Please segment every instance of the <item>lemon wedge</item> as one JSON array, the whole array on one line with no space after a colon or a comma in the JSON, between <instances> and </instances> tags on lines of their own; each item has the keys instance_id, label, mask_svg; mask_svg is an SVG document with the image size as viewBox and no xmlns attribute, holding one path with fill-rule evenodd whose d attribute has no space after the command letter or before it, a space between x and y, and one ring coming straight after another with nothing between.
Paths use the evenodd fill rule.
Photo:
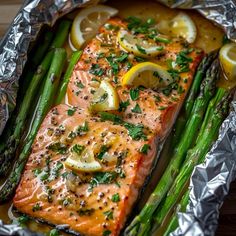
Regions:
<instances>
[{"instance_id":1,"label":"lemon wedge","mask_svg":"<svg viewBox=\"0 0 236 236\"><path fill-rule=\"evenodd\" d=\"M161 66L151 62L144 62L136 65L131 68L124 76L122 80L122 85L127 86L143 86L147 88L155 89L165 87L172 82L173 82L173 79L170 74L166 69Z\"/></svg>"},{"instance_id":2,"label":"lemon wedge","mask_svg":"<svg viewBox=\"0 0 236 236\"><path fill-rule=\"evenodd\" d=\"M235 79L236 81L236 44L234 43L230 43L225 45L220 49L220 51L219 56L221 64L223 68L225 74L228 80L232 80Z\"/></svg>"},{"instance_id":3,"label":"lemon wedge","mask_svg":"<svg viewBox=\"0 0 236 236\"><path fill-rule=\"evenodd\" d=\"M162 20L157 26L158 30L163 33L169 35L170 35L173 37L182 37L188 41L186 42L192 43L195 41L197 34L197 29L194 22L193 21L187 14L181 12L175 17L172 20L168 21Z\"/></svg>"},{"instance_id":4,"label":"lemon wedge","mask_svg":"<svg viewBox=\"0 0 236 236\"><path fill-rule=\"evenodd\" d=\"M139 37L136 35L132 34L126 30L122 29L118 32L117 38L120 45L123 49L129 52L132 52L134 55L144 57L153 57L163 52L163 48L162 46L158 46L153 40L145 40L141 37Z\"/></svg>"},{"instance_id":5,"label":"lemon wedge","mask_svg":"<svg viewBox=\"0 0 236 236\"><path fill-rule=\"evenodd\" d=\"M70 37L71 37L71 42L74 48L80 49L83 44L95 36L100 26L101 26L111 17L117 14L118 10L114 8L107 6L101 5L98 5L86 8L85 8L79 11L74 20L72 25Z\"/></svg>"},{"instance_id":6,"label":"lemon wedge","mask_svg":"<svg viewBox=\"0 0 236 236\"><path fill-rule=\"evenodd\" d=\"M107 81L102 81L99 87L94 94L90 107L91 111L94 112L105 111L114 110L118 110L119 106L119 97L115 88Z\"/></svg>"},{"instance_id":7,"label":"lemon wedge","mask_svg":"<svg viewBox=\"0 0 236 236\"><path fill-rule=\"evenodd\" d=\"M65 163L66 167L67 167L76 171L87 172L92 172L101 170L102 168L99 162L95 160L93 151L85 148L81 153L79 153L73 150L73 148L72 148L71 152L68 158L66 159ZM78 146L79 147L84 147L79 145ZM74 147L78 145L75 145Z\"/></svg>"}]
</instances>

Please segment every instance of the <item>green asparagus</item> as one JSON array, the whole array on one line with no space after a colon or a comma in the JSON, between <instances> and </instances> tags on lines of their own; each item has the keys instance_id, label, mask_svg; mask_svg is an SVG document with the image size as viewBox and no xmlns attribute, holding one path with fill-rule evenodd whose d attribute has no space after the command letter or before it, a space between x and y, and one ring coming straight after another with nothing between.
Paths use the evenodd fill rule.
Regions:
<instances>
[{"instance_id":1,"label":"green asparagus","mask_svg":"<svg viewBox=\"0 0 236 236\"><path fill-rule=\"evenodd\" d=\"M195 100L193 108L191 114L190 118L187 123L180 140L174 151L173 157L172 157L170 162L161 178L154 191L149 198L146 204L140 213L131 223L126 229L125 232L126 235L145 235L147 227L148 229L149 220L172 185L174 181L180 170L181 165L183 162L187 152L196 138L196 133L200 125L207 107L210 100L214 94L216 81L215 81L219 74L219 63L216 59L206 73L206 77L201 84L199 96Z\"/></svg>"},{"instance_id":2,"label":"green asparagus","mask_svg":"<svg viewBox=\"0 0 236 236\"><path fill-rule=\"evenodd\" d=\"M186 191L179 203L175 211L172 215L171 219L167 227L163 236L169 236L171 232L173 232L178 226L177 212L185 212L189 201L189 191L190 190Z\"/></svg>"},{"instance_id":3,"label":"green asparagus","mask_svg":"<svg viewBox=\"0 0 236 236\"><path fill-rule=\"evenodd\" d=\"M43 59L51 43L53 36L53 32L49 31L46 31L43 35L42 41L40 42L40 46L36 47L36 48L30 55L30 57L32 57L26 64L24 71L21 78L23 79L23 84L20 91L21 95L23 95L26 91L34 75L37 68Z\"/></svg>"},{"instance_id":4,"label":"green asparagus","mask_svg":"<svg viewBox=\"0 0 236 236\"><path fill-rule=\"evenodd\" d=\"M175 131L172 138L171 143L171 147L175 147L182 133L182 131L188 120L192 110L194 102L199 92L201 82L206 73L206 72L210 65L216 57L218 53L214 51L206 55L203 59L198 67L191 87L187 97L183 105L183 107L180 114L175 123L173 131L174 130Z\"/></svg>"},{"instance_id":5,"label":"green asparagus","mask_svg":"<svg viewBox=\"0 0 236 236\"><path fill-rule=\"evenodd\" d=\"M60 104L65 96L67 87L74 67L77 62L81 56L82 52L83 51L74 51L72 55L66 72L62 81L61 82L60 88L58 94L55 105L56 104Z\"/></svg>"},{"instance_id":6,"label":"green asparagus","mask_svg":"<svg viewBox=\"0 0 236 236\"><path fill-rule=\"evenodd\" d=\"M194 147L188 151L185 161L181 168L180 172L174 182L161 206L158 207L154 215L155 226L160 226L163 221L175 205L178 200L181 196L184 187L188 182L195 166L203 161L212 144L216 138L218 134L219 128L224 119L228 112L229 102L230 96L226 96L217 104L210 117L205 117L207 124L202 134L200 132L198 137L198 141ZM212 99L215 100L215 97Z\"/></svg>"},{"instance_id":7,"label":"green asparagus","mask_svg":"<svg viewBox=\"0 0 236 236\"><path fill-rule=\"evenodd\" d=\"M18 113L14 122L6 128L5 132L11 133L10 137L8 137L6 144L2 147L2 151L0 154L0 175L6 175L11 163L10 161L14 158L15 152L19 144L21 136L25 127L28 114L28 112L34 101L30 99L35 97L38 91L39 86L46 74L50 65L51 61L53 57L55 47L62 47L68 35L70 24L70 22L66 21L62 21L59 26L54 39L50 47L51 49L47 54L40 65L39 65L35 74L31 81L21 104L20 105L19 113Z\"/></svg>"},{"instance_id":8,"label":"green asparagus","mask_svg":"<svg viewBox=\"0 0 236 236\"><path fill-rule=\"evenodd\" d=\"M49 69L44 87L44 89L39 102L36 113L35 119L33 123L32 128L29 134L26 139L23 149L10 174L7 180L2 187L0 191L0 202L7 201L13 193L16 187L20 180L21 174L27 161L29 155L31 151L31 147L43 119L50 108L54 98L59 84L59 80L62 72L66 57L66 53L64 49L56 49L53 58L52 63Z\"/></svg>"},{"instance_id":9,"label":"green asparagus","mask_svg":"<svg viewBox=\"0 0 236 236\"><path fill-rule=\"evenodd\" d=\"M53 49L62 47L64 43L68 36L69 29L71 24L71 22L67 20L62 20L64 21L61 21L55 33L56 37L53 40L51 44L50 45L51 39L49 33L45 33L45 38L43 39L43 43L35 50L34 55L30 61L29 65L27 69L26 75L23 75L23 82L20 92L21 90L24 95L31 81L37 67L40 63L42 61L43 57L47 51L48 49L49 51Z\"/></svg>"}]
</instances>

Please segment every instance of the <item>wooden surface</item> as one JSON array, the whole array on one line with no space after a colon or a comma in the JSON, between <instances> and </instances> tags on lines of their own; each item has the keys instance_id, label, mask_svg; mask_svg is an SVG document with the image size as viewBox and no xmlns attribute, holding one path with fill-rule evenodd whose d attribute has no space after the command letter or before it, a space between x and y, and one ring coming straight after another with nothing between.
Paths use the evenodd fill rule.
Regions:
<instances>
[{"instance_id":1,"label":"wooden surface","mask_svg":"<svg viewBox=\"0 0 236 236\"><path fill-rule=\"evenodd\" d=\"M229 196L227 196L225 201L220 211L220 217L218 230L216 234L218 236L236 236L236 182L234 182L231 186L231 188ZM9 24L12 20L23 2L23 0L0 0L0 38L3 36L9 25Z\"/></svg>"}]
</instances>

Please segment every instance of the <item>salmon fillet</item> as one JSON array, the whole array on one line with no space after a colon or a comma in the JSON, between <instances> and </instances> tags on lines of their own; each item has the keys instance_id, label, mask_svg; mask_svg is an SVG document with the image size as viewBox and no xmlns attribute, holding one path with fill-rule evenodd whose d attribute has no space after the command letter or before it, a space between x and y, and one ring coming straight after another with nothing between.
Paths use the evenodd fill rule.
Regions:
<instances>
[{"instance_id":1,"label":"salmon fillet","mask_svg":"<svg viewBox=\"0 0 236 236\"><path fill-rule=\"evenodd\" d=\"M159 145L170 131L193 78L194 71L202 56L202 53L194 49L188 52L189 64L189 70L180 74L176 83L164 91L154 91L150 89L138 89L138 99L131 99L130 94L131 88L119 86L123 76L128 71L130 67L140 62L141 58L135 58L132 54L124 56L125 51L121 49L116 40L117 30L108 30L105 26L100 29L99 34L85 47L81 58L75 67L68 86L67 97L69 105L63 104L56 106L48 113L41 126L33 145L31 154L13 200L14 206L21 212L55 225L68 225L68 229L88 236L111 235L118 235L123 227L127 218L130 213L144 182L150 171L158 150ZM103 79L108 79L117 90L121 104L119 111L111 113L121 117L122 123L101 120L99 116L92 116L88 109L97 82ZM68 168L64 163L74 146L78 144L93 152L95 157L102 167L101 171L93 173L76 172ZM187 48L182 41L177 40L165 45L165 50L161 56L155 57L152 61L167 67L167 61L176 61L180 52ZM126 58L119 63L118 71L114 72L113 66L107 58L111 53L121 58ZM127 23L117 18L107 21L110 25L118 27L127 28ZM133 112L134 107L138 104L141 112ZM102 158L98 158L102 154Z\"/></svg>"}]
</instances>

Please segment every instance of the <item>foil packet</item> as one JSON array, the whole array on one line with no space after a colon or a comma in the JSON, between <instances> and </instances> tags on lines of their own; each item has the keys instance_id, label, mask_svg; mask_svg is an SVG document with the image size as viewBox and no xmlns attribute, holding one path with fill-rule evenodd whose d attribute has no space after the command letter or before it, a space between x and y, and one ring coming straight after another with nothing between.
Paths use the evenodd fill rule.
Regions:
<instances>
[{"instance_id":1,"label":"foil packet","mask_svg":"<svg viewBox=\"0 0 236 236\"><path fill-rule=\"evenodd\" d=\"M230 184L236 177L236 103L233 102L233 109L221 127L218 139L208 154L205 162L195 168L191 178L190 189L190 199L186 213L179 213L178 215L180 226L172 234L172 236L183 235L199 236L202 235L214 235L217 225L219 213L219 209L223 202L224 198L228 193ZM27 52L31 43L35 40L42 26L46 24L52 26L58 18L73 10L78 7L85 7L89 4L95 4L105 1L93 0L28 0L24 4L10 26L5 36L0 43L0 134L2 133L8 119L16 104L16 97L19 86L18 82L27 59ZM236 0L158 0L171 8L192 9L196 9L207 18L223 28L229 39L236 42ZM15 235L20 236L38 236L43 234L31 232L16 225L6 225L0 220L0 235L3 236Z\"/></svg>"}]
</instances>

